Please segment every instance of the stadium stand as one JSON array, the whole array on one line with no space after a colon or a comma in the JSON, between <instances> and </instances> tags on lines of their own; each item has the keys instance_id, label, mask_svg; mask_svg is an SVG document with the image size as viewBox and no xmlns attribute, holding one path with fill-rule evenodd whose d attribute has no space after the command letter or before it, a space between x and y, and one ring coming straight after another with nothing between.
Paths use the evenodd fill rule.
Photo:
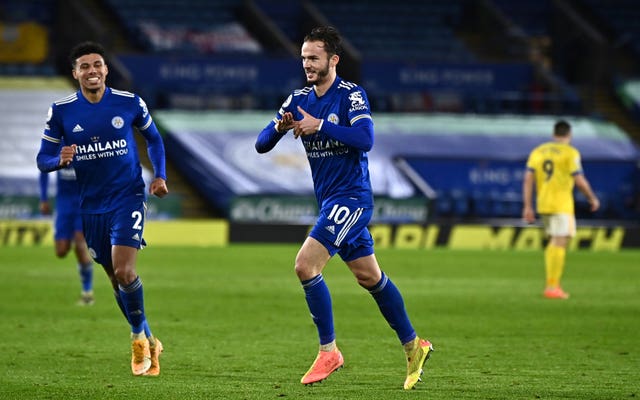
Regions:
<instances>
[{"instance_id":1,"label":"stadium stand","mask_svg":"<svg viewBox=\"0 0 640 400\"><path fill-rule=\"evenodd\" d=\"M578 94L584 91L567 80L564 68L551 69L553 53L534 53L557 40L558 3L551 0L510 2L503 0L364 1L314 0L299 2L268 0L102 0L91 3L108 9L127 36L128 48L119 50L115 59L130 76L131 88L147 100L164 132L170 161L189 185L199 191L215 214L237 219L257 217L260 199L269 200L262 213L282 207L299 207L304 212L311 190L304 154L295 142L284 144L273 154L259 156L253 152L253 140L291 90L304 85L298 54L300 41L311 26L328 23L340 28L347 45L339 74L365 86L372 104L376 125L376 146L370 155L375 195L391 209L410 211L394 218L425 218L419 209L427 207L435 218L518 218L520 211L521 176L526 155L532 146L548 138L554 120L563 116L573 122L587 172L604 205L595 217L586 212L584 199L577 197L580 218L638 218L638 147L615 125L583 112L589 111ZM54 0L27 0L24 4L54 5ZM583 4L605 4L598 0L583 0ZM622 28L619 40L625 39L629 28ZM562 3L577 15L581 9ZM562 68L572 67L565 57ZM625 0L614 0L626 8Z\"/></svg>"},{"instance_id":2,"label":"stadium stand","mask_svg":"<svg viewBox=\"0 0 640 400\"><path fill-rule=\"evenodd\" d=\"M632 114L636 121L640 121L640 79L628 79L624 80L617 82L616 90L619 97L626 108Z\"/></svg>"},{"instance_id":3,"label":"stadium stand","mask_svg":"<svg viewBox=\"0 0 640 400\"><path fill-rule=\"evenodd\" d=\"M270 19L292 43L300 43L306 33L303 25L304 17L304 11L301 2L272 0L256 0L255 5L267 15Z\"/></svg>"},{"instance_id":4,"label":"stadium stand","mask_svg":"<svg viewBox=\"0 0 640 400\"><path fill-rule=\"evenodd\" d=\"M235 11L240 4L241 0L192 0L179 2L169 1L150 1L107 0L109 5L126 27L131 38L135 38L137 45L149 53L168 52L173 54L188 53L261 53L260 46L237 21Z\"/></svg>"},{"instance_id":5,"label":"stadium stand","mask_svg":"<svg viewBox=\"0 0 640 400\"><path fill-rule=\"evenodd\" d=\"M52 0L25 0L23 1L6 1L0 2L0 75L27 76L53 76L55 71L49 57L50 37L50 31L54 21L56 1Z\"/></svg>"},{"instance_id":6,"label":"stadium stand","mask_svg":"<svg viewBox=\"0 0 640 400\"><path fill-rule=\"evenodd\" d=\"M192 85L181 81L147 83L148 88L139 88L152 107L176 107L247 109L271 109L286 96L285 91L272 87L264 88L266 81L260 77L278 75L283 64L270 68L265 60L281 59L290 63L287 72L295 68L299 43L309 27L322 23L331 23L341 30L348 45L341 63L341 74L344 78L360 82L367 87L372 105L376 111L414 111L504 113L579 112L580 106L579 97L556 76L553 85L540 85L538 73L527 59L496 65L479 59L458 37L458 31L467 27L472 0L388 3L380 0L370 2L356 1L279 2L271 0L247 1L222 0L204 4L197 0L182 2L174 7L161 2L148 13L149 5L144 1L108 0L108 4L128 28L132 41L157 57L143 64L144 60L129 58L128 68L155 71L160 75L176 69L160 67L164 58L183 73L193 67L193 73L206 78ZM263 67L257 70L254 82L238 82L235 78L206 80L220 70L246 70L243 65L234 65L230 60L244 59ZM446 76L459 80L477 79L479 74L492 79L512 78L508 87L469 84L448 87L454 81L441 77ZM406 74L419 79L407 79L399 86L385 80L388 75ZM435 73L441 84L434 86L429 76ZM204 8L216 11L216 17L211 16ZM192 66L207 64L206 69ZM185 62L180 66L180 54ZM215 71L210 76L205 71Z\"/></svg>"},{"instance_id":7,"label":"stadium stand","mask_svg":"<svg viewBox=\"0 0 640 400\"><path fill-rule=\"evenodd\" d=\"M376 145L369 155L374 194L381 199L408 199L437 197L433 216L452 218L516 218L520 216L522 176L527 155L534 146L549 139L549 131L555 120L551 117L455 115L416 115L376 114ZM313 193L307 165L299 142L285 138L276 151L263 155L251 151L257 132L274 114L264 112L210 113L196 117L192 112L165 111L158 113L156 117L168 132L166 139L168 152L171 157L184 160L179 166L210 202L229 218L248 218L246 212L238 211L237 202L245 198L309 198ZM585 199L577 198L577 212L580 218L631 218L637 213L629 204L639 188L634 183L640 179L637 163L640 153L631 140L615 125L588 118L575 118L570 120L579 134L574 141L583 154L584 167L594 187L599 188L604 208L595 216L588 213ZM281 207L288 201L271 201ZM397 218L408 218L399 214Z\"/></svg>"},{"instance_id":8,"label":"stadium stand","mask_svg":"<svg viewBox=\"0 0 640 400\"><path fill-rule=\"evenodd\" d=\"M552 20L552 0L521 0L517 1L507 0L493 0L497 7L501 9L516 25L522 29L527 36L536 37L549 37L551 30L550 24Z\"/></svg>"},{"instance_id":9,"label":"stadium stand","mask_svg":"<svg viewBox=\"0 0 640 400\"><path fill-rule=\"evenodd\" d=\"M28 78L18 79L11 79L11 84L6 83L6 79L0 79L0 105L2 109L0 116L0 123L3 129L0 151L0 203L13 203L12 207L2 207L3 213L2 217L30 217L33 211L28 198L35 199L36 206L39 197L38 170L34 163L46 118L46 111L53 100L69 94L71 90L69 84L64 80L53 78L38 80L38 84L33 84L33 80Z\"/></svg>"},{"instance_id":10,"label":"stadium stand","mask_svg":"<svg viewBox=\"0 0 640 400\"><path fill-rule=\"evenodd\" d=\"M336 0L324 0L314 2L329 20L333 24L344 34L368 61L391 60L423 61L443 63L460 62L465 63L475 61L475 57L454 34L454 29L458 28L462 20L463 7L470 1L462 0L439 0L420 2L393 2L381 0L374 0L366 2L348 2Z\"/></svg>"},{"instance_id":11,"label":"stadium stand","mask_svg":"<svg viewBox=\"0 0 640 400\"><path fill-rule=\"evenodd\" d=\"M636 57L640 58L640 26L638 22L640 19L640 8L637 1L631 0L582 0L583 3L594 13L599 17L601 21L612 35L612 41L618 47L628 47L634 52Z\"/></svg>"}]
</instances>

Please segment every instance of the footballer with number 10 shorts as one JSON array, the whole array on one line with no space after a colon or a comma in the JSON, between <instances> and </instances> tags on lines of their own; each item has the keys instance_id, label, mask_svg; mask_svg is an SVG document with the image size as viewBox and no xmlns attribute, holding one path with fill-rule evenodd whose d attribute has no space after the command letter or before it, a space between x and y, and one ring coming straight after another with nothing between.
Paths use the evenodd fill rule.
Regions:
<instances>
[{"instance_id":1,"label":"footballer with number 10 shorts","mask_svg":"<svg viewBox=\"0 0 640 400\"><path fill-rule=\"evenodd\" d=\"M300 138L306 152L311 170L315 194L320 212L315 224L296 256L295 270L304 291L307 304L319 336L319 349L316 359L301 380L302 384L312 384L323 380L344 365L344 359L336 343L331 296L321 273L331 257L338 253L362 287L369 291L387 322L396 333L405 350L407 361L407 373L403 388L412 390L420 379L423 366L433 350L431 343L418 337L409 319L399 290L379 266L374 253L373 240L367 227L373 213L373 197L369 174L367 152L372 148L374 139L373 122L367 96L363 88L340 78L336 72L340 50L340 35L334 27L320 27L312 30L304 39L301 51L302 64L309 86L295 91L287 98L275 117L259 134L255 147L259 153L269 152L291 129L295 139Z\"/></svg>"}]
</instances>

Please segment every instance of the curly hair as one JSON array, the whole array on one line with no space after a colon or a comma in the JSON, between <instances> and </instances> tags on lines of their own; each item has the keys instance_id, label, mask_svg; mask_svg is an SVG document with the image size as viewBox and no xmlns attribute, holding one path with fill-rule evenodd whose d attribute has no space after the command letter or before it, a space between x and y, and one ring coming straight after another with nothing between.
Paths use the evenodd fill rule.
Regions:
<instances>
[{"instance_id":1,"label":"curly hair","mask_svg":"<svg viewBox=\"0 0 640 400\"><path fill-rule=\"evenodd\" d=\"M71 64L72 68L75 68L77 59L85 55L90 54L98 54L106 60L105 54L105 50L103 46L97 43L89 41L87 41L78 44L71 49L69 56L69 60Z\"/></svg>"}]
</instances>

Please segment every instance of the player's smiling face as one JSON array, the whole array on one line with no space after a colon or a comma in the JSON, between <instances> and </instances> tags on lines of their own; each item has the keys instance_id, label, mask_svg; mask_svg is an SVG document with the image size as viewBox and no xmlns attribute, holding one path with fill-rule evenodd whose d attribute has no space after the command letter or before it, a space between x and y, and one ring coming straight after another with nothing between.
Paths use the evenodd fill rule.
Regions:
<instances>
[{"instance_id":1,"label":"player's smiling face","mask_svg":"<svg viewBox=\"0 0 640 400\"><path fill-rule=\"evenodd\" d=\"M325 50L323 41L309 41L302 44L301 57L308 85L322 85L328 78L330 74L331 62L330 63L331 58Z\"/></svg>"},{"instance_id":2,"label":"player's smiling face","mask_svg":"<svg viewBox=\"0 0 640 400\"><path fill-rule=\"evenodd\" d=\"M105 80L108 73L108 69L101 54L91 54L83 55L77 59L73 72L73 76L79 83L82 90L96 93L105 87Z\"/></svg>"}]
</instances>

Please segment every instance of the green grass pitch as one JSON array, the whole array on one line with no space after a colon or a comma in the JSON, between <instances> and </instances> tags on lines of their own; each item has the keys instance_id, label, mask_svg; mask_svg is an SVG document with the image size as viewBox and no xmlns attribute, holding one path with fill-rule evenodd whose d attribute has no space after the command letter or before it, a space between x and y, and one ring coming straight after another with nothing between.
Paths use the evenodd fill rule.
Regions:
<instances>
[{"instance_id":1,"label":"green grass pitch","mask_svg":"<svg viewBox=\"0 0 640 400\"><path fill-rule=\"evenodd\" d=\"M513 399L627 399L640 398L640 251L612 252L569 251L563 283L572 296L567 302L542 299L543 278L542 251L379 250L377 255L383 268L401 290L415 329L434 343L435 351L416 390L402 391L406 361L393 331L387 326L369 294L359 287L340 259L333 259L323 273L332 293L338 342L345 357L345 367L322 383L307 388L298 382L314 358L317 350L316 332L305 305L303 292L292 269L298 245L235 245L224 248L187 248L149 247L139 254L138 271L144 283L146 310L153 331L165 344L161 377L133 377L129 368L129 329L117 308L104 273L98 267L95 274L96 304L92 307L76 307L79 287L74 258L56 259L51 248L9 247L0 248L0 399Z\"/></svg>"}]
</instances>

